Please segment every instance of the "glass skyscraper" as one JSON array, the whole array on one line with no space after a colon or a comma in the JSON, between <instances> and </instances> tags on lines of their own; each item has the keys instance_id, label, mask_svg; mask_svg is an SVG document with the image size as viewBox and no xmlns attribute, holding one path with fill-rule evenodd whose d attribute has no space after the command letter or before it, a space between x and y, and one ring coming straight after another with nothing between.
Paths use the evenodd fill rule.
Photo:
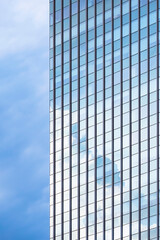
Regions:
<instances>
[{"instance_id":1,"label":"glass skyscraper","mask_svg":"<svg viewBox=\"0 0 160 240\"><path fill-rule=\"evenodd\" d=\"M159 240L159 122L159 36L160 0L50 0L50 240L153 240Z\"/></svg>"}]
</instances>

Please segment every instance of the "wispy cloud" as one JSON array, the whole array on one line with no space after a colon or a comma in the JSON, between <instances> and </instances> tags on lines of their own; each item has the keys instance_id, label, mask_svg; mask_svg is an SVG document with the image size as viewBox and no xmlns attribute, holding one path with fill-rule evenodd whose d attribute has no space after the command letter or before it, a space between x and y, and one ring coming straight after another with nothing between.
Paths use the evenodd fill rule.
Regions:
<instances>
[{"instance_id":1,"label":"wispy cloud","mask_svg":"<svg viewBox=\"0 0 160 240\"><path fill-rule=\"evenodd\" d=\"M1 33L0 44L0 58L4 57L4 56L18 52L23 52L28 49L32 50L40 46L45 45L46 38L48 33L48 3L44 0L33 0L35 1L30 0L26 1L16 0L5 0L7 1L2 1L1 5L0 16L0 23L1 21L0 28Z\"/></svg>"},{"instance_id":2,"label":"wispy cloud","mask_svg":"<svg viewBox=\"0 0 160 240\"><path fill-rule=\"evenodd\" d=\"M49 212L49 207L48 200L47 196L49 195L49 186L44 188L43 187L41 195L39 199L33 202L29 205L27 209L26 214L29 215L33 216L33 214L37 214L39 215L39 211L41 208L41 212L40 213L43 214L46 212Z\"/></svg>"},{"instance_id":3,"label":"wispy cloud","mask_svg":"<svg viewBox=\"0 0 160 240\"><path fill-rule=\"evenodd\" d=\"M14 0L7 0L1 2L0 15L0 29L1 33L0 44L0 81L1 85L0 90L0 134L1 138L0 145L0 239L11 240L11 239L22 240L34 239L45 240L49 237L49 192L48 188L49 180L49 133L48 78L48 3L44 0Z\"/></svg>"}]
</instances>

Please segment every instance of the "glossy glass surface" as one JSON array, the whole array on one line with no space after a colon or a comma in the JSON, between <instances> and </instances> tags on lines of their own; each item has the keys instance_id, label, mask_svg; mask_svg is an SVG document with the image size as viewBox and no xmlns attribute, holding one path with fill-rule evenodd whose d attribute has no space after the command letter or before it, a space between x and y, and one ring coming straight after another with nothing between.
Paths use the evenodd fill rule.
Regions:
<instances>
[{"instance_id":1,"label":"glossy glass surface","mask_svg":"<svg viewBox=\"0 0 160 240\"><path fill-rule=\"evenodd\" d=\"M159 239L159 10L159 1L139 0L78 0L56 0L50 2L50 240L74 240L78 239L85 240L100 240Z\"/></svg>"}]
</instances>

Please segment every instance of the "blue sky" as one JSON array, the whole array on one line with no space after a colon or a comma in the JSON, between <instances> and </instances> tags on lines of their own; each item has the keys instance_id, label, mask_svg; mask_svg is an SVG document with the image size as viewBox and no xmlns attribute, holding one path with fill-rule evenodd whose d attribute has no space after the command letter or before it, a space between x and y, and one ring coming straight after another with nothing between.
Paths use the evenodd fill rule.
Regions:
<instances>
[{"instance_id":1,"label":"blue sky","mask_svg":"<svg viewBox=\"0 0 160 240\"><path fill-rule=\"evenodd\" d=\"M0 41L0 135L1 138L0 143L0 239L5 240L45 240L49 238L49 146L48 85L48 1L44 0L6 0L0 2L0 30L1 34Z\"/></svg>"}]
</instances>

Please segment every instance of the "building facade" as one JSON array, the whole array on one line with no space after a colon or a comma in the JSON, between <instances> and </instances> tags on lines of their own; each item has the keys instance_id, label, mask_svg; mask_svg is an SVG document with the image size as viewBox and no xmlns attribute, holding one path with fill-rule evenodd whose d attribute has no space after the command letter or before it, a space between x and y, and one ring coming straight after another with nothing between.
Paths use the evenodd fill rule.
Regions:
<instances>
[{"instance_id":1,"label":"building facade","mask_svg":"<svg viewBox=\"0 0 160 240\"><path fill-rule=\"evenodd\" d=\"M159 240L159 30L160 0L50 0L50 240L132 240L154 240Z\"/></svg>"}]
</instances>

